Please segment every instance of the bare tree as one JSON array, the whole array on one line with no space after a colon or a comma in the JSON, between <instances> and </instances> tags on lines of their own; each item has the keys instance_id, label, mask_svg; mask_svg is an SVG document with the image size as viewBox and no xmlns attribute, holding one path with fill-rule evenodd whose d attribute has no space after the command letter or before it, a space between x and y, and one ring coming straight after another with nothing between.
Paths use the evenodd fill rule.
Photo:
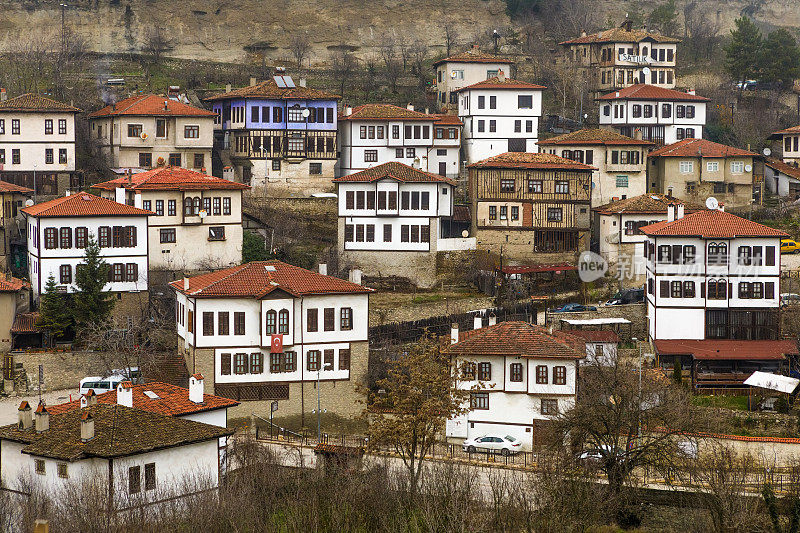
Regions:
<instances>
[{"instance_id":1,"label":"bare tree","mask_svg":"<svg viewBox=\"0 0 800 533\"><path fill-rule=\"evenodd\" d=\"M419 90L424 92L426 85L430 79L429 73L425 66L425 62L428 56L429 49L422 41L416 40L411 47L411 72L417 77Z\"/></svg>"},{"instance_id":2,"label":"bare tree","mask_svg":"<svg viewBox=\"0 0 800 533\"><path fill-rule=\"evenodd\" d=\"M289 48L296 62L298 68L302 68L304 60L308 59L311 51L311 42L309 36L305 33L298 33L291 38Z\"/></svg>"},{"instance_id":3,"label":"bare tree","mask_svg":"<svg viewBox=\"0 0 800 533\"><path fill-rule=\"evenodd\" d=\"M160 63L163 55L174 48L174 43L169 37L167 31L159 24L154 24L148 27L142 47L142 52L149 56L154 65Z\"/></svg>"},{"instance_id":4,"label":"bare tree","mask_svg":"<svg viewBox=\"0 0 800 533\"><path fill-rule=\"evenodd\" d=\"M380 48L380 56L383 63L385 77L393 93L397 93L397 87L398 81L402 73L402 63L398 51L398 46L394 39L387 39Z\"/></svg>"},{"instance_id":5,"label":"bare tree","mask_svg":"<svg viewBox=\"0 0 800 533\"><path fill-rule=\"evenodd\" d=\"M331 57L331 70L334 77L337 81L339 85L339 95L344 97L345 93L346 84L356 70L358 65L355 56L346 47L339 47L332 52Z\"/></svg>"},{"instance_id":6,"label":"bare tree","mask_svg":"<svg viewBox=\"0 0 800 533\"><path fill-rule=\"evenodd\" d=\"M547 3L547 7L542 14L542 20L545 31L558 41L576 37L583 31L589 32L594 30L597 23L598 9L596 0L554 0Z\"/></svg>"},{"instance_id":7,"label":"bare tree","mask_svg":"<svg viewBox=\"0 0 800 533\"><path fill-rule=\"evenodd\" d=\"M446 20L443 26L444 38L444 44L446 51L446 56L448 57L452 54L452 50L458 45L459 34L455 22L452 20Z\"/></svg>"},{"instance_id":8,"label":"bare tree","mask_svg":"<svg viewBox=\"0 0 800 533\"><path fill-rule=\"evenodd\" d=\"M696 61L700 56L710 60L715 47L719 42L719 33L721 29L721 25L718 11L712 21L709 8L697 0L693 0L685 5L683 10L684 16L684 43Z\"/></svg>"},{"instance_id":9,"label":"bare tree","mask_svg":"<svg viewBox=\"0 0 800 533\"><path fill-rule=\"evenodd\" d=\"M413 56L413 48L414 44L405 34L401 34L401 37L396 40L398 53L402 62L402 71L405 73L408 69L408 65L411 61Z\"/></svg>"}]
</instances>

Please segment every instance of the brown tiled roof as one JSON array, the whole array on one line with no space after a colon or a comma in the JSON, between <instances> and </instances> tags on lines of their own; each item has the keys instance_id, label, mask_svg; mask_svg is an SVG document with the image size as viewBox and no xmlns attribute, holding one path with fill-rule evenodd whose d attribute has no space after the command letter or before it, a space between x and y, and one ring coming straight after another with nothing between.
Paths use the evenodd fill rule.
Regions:
<instances>
[{"instance_id":1,"label":"brown tiled roof","mask_svg":"<svg viewBox=\"0 0 800 533\"><path fill-rule=\"evenodd\" d=\"M794 134L796 134L800 133L800 125L796 126L794 126L786 129L774 132L772 135Z\"/></svg>"},{"instance_id":2,"label":"brown tiled roof","mask_svg":"<svg viewBox=\"0 0 800 533\"><path fill-rule=\"evenodd\" d=\"M16 315L12 326L10 330L11 333L18 333L22 334L33 333L37 333L41 330L35 325L38 320L39 314L38 312L30 312L28 313L20 313Z\"/></svg>"},{"instance_id":3,"label":"brown tiled roof","mask_svg":"<svg viewBox=\"0 0 800 533\"><path fill-rule=\"evenodd\" d=\"M614 146L621 145L629 145L652 146L652 142L631 138L610 130L596 128L592 129L583 129L543 140L538 141L539 146L548 145L610 145Z\"/></svg>"},{"instance_id":4,"label":"brown tiled roof","mask_svg":"<svg viewBox=\"0 0 800 533\"><path fill-rule=\"evenodd\" d=\"M67 112L76 113L81 112L81 109L75 107L52 99L31 93L26 93L13 98L10 98L5 101L0 102L0 111L35 112Z\"/></svg>"},{"instance_id":5,"label":"brown tiled roof","mask_svg":"<svg viewBox=\"0 0 800 533\"><path fill-rule=\"evenodd\" d=\"M531 90L543 90L547 87L527 82L506 78L501 81L497 76L459 89L457 91L461 91L483 89L490 89L494 90L499 89L506 90L504 89Z\"/></svg>"},{"instance_id":6,"label":"brown tiled roof","mask_svg":"<svg viewBox=\"0 0 800 533\"><path fill-rule=\"evenodd\" d=\"M506 321L495 325L466 332L459 336L459 342L449 345L444 349L445 353L458 356L502 355L542 358L563 358L574 359L581 358L585 355L575 349L564 339L560 339L548 334L544 328L521 321Z\"/></svg>"},{"instance_id":7,"label":"brown tiled roof","mask_svg":"<svg viewBox=\"0 0 800 533\"><path fill-rule=\"evenodd\" d=\"M212 117L216 115L211 111L199 108L174 100L162 95L145 94L130 97L96 111L89 114L88 118L96 118L112 116L183 116Z\"/></svg>"},{"instance_id":8,"label":"brown tiled roof","mask_svg":"<svg viewBox=\"0 0 800 533\"><path fill-rule=\"evenodd\" d=\"M232 190L249 189L250 186L179 167L163 167L131 175L130 184L125 176L93 185L92 187L105 190L113 190L120 187L136 191L143 190L178 190L183 191L206 190Z\"/></svg>"},{"instance_id":9,"label":"brown tiled roof","mask_svg":"<svg viewBox=\"0 0 800 533\"><path fill-rule=\"evenodd\" d=\"M567 170L597 170L595 167L563 158L553 154L545 153L511 152L508 152L468 165L468 168L513 168Z\"/></svg>"},{"instance_id":10,"label":"brown tiled roof","mask_svg":"<svg viewBox=\"0 0 800 533\"><path fill-rule=\"evenodd\" d=\"M71 461L94 457L110 458L126 456L216 439L233 434L233 430L119 405L99 404L89 407L71 410L58 414L50 414L49 429L38 434L34 427L20 431L16 423L0 428L0 438L25 444L21 452L37 456ZM81 441L80 417L87 410L94 420L95 437L85 443Z\"/></svg>"},{"instance_id":11,"label":"brown tiled roof","mask_svg":"<svg viewBox=\"0 0 800 533\"><path fill-rule=\"evenodd\" d=\"M83 192L73 194L33 205L22 209L23 212L31 216L42 217L68 217L91 216L141 216L154 215L155 213L124 204Z\"/></svg>"},{"instance_id":12,"label":"brown tiled roof","mask_svg":"<svg viewBox=\"0 0 800 533\"><path fill-rule=\"evenodd\" d=\"M659 87L647 84L636 84L607 94L598 98L598 100L615 100L619 99L644 100L692 101L701 102L706 102L711 101L707 98L676 90Z\"/></svg>"},{"instance_id":13,"label":"brown tiled roof","mask_svg":"<svg viewBox=\"0 0 800 533\"><path fill-rule=\"evenodd\" d=\"M783 360L786 355L798 355L797 341L793 340L738 340L715 339L711 340L654 340L656 351L661 355L690 355L699 360Z\"/></svg>"},{"instance_id":14,"label":"brown tiled roof","mask_svg":"<svg viewBox=\"0 0 800 533\"><path fill-rule=\"evenodd\" d=\"M340 120L385 120L389 119L402 120L410 120L433 121L437 120L435 115L428 114L389 104L366 104L353 108L351 115L344 115L340 116Z\"/></svg>"},{"instance_id":15,"label":"brown tiled roof","mask_svg":"<svg viewBox=\"0 0 800 533\"><path fill-rule=\"evenodd\" d=\"M341 294L370 293L372 289L341 279L324 275L278 261L256 261L227 269L189 278L189 288L186 292L183 288L183 279L169 283L175 290L192 297L230 297L261 298L275 290L283 290L292 295L297 296L320 294Z\"/></svg>"},{"instance_id":16,"label":"brown tiled roof","mask_svg":"<svg viewBox=\"0 0 800 533\"><path fill-rule=\"evenodd\" d=\"M133 408L169 416L180 416L236 406L240 402L222 397L208 394L204 394L204 400L202 404L198 404L189 400L189 393L188 389L162 382L152 382L144 384L139 384L132 386ZM52 414L57 414L80 408L80 399L71 402L50 406L48 411ZM97 402L104 404L117 404L117 390L113 390L97 395ZM150 392L156 394L158 398L152 398L144 392Z\"/></svg>"},{"instance_id":17,"label":"brown tiled roof","mask_svg":"<svg viewBox=\"0 0 800 533\"><path fill-rule=\"evenodd\" d=\"M436 125L454 125L459 126L464 124L457 115L443 114L435 114L432 116L436 117Z\"/></svg>"},{"instance_id":18,"label":"brown tiled roof","mask_svg":"<svg viewBox=\"0 0 800 533\"><path fill-rule=\"evenodd\" d=\"M616 214L620 213L643 214L667 214L668 210L668 205L671 203L676 204L681 202L684 206L684 212L687 213L705 209L705 207L697 204L682 201L680 199L663 194L651 193L614 201L598 207L593 210L601 214Z\"/></svg>"},{"instance_id":19,"label":"brown tiled roof","mask_svg":"<svg viewBox=\"0 0 800 533\"><path fill-rule=\"evenodd\" d=\"M796 179L800 179L800 168L796 167L797 166L787 164L782 161L776 159L770 158L765 158L765 165L771 168L788 176Z\"/></svg>"},{"instance_id":20,"label":"brown tiled roof","mask_svg":"<svg viewBox=\"0 0 800 533\"><path fill-rule=\"evenodd\" d=\"M628 31L621 27L610 29L583 36L570 40L564 41L558 44L564 45L617 42L626 43L636 43L648 40L659 43L680 43L680 39L664 36L660 34L641 29Z\"/></svg>"},{"instance_id":21,"label":"brown tiled roof","mask_svg":"<svg viewBox=\"0 0 800 533\"><path fill-rule=\"evenodd\" d=\"M509 64L515 63L511 60L490 54L482 52L477 48L472 48L466 51L434 62L434 67L446 62L463 63L486 63Z\"/></svg>"},{"instance_id":22,"label":"brown tiled roof","mask_svg":"<svg viewBox=\"0 0 800 533\"><path fill-rule=\"evenodd\" d=\"M4 181L0 181L0 193L15 193L24 194L28 195L33 194L33 190L28 188Z\"/></svg>"},{"instance_id":23,"label":"brown tiled roof","mask_svg":"<svg viewBox=\"0 0 800 533\"><path fill-rule=\"evenodd\" d=\"M664 146L650 153L648 157L652 158L657 157L705 157L714 158L737 157L758 157L758 154L734 147L717 143L704 139L691 138L682 140L672 144Z\"/></svg>"},{"instance_id":24,"label":"brown tiled roof","mask_svg":"<svg viewBox=\"0 0 800 533\"><path fill-rule=\"evenodd\" d=\"M280 99L295 100L318 99L340 99L341 96L319 90L306 87L282 88L278 86L274 79L269 79L255 85L244 87L230 91L213 95L204 99L206 101L214 101L235 98L257 98Z\"/></svg>"},{"instance_id":25,"label":"brown tiled roof","mask_svg":"<svg viewBox=\"0 0 800 533\"><path fill-rule=\"evenodd\" d=\"M663 221L639 228L643 233L650 236L692 236L721 239L727 239L741 237L787 237L786 232L763 225L723 211L704 209L687 215L677 220L671 222Z\"/></svg>"},{"instance_id":26,"label":"brown tiled roof","mask_svg":"<svg viewBox=\"0 0 800 533\"><path fill-rule=\"evenodd\" d=\"M612 343L619 343L620 339L617 333L611 330L584 330L576 329L566 331L564 332L570 335L581 338L587 342Z\"/></svg>"},{"instance_id":27,"label":"brown tiled roof","mask_svg":"<svg viewBox=\"0 0 800 533\"><path fill-rule=\"evenodd\" d=\"M16 292L24 288L29 288L30 284L26 280L20 279L14 277L10 277L9 279L4 278L0 279L0 292Z\"/></svg>"},{"instance_id":28,"label":"brown tiled roof","mask_svg":"<svg viewBox=\"0 0 800 533\"><path fill-rule=\"evenodd\" d=\"M394 161L390 161L355 173L347 176L343 176L332 180L334 183L349 182L371 182L383 179L393 179L403 182L425 183L432 182L444 182L452 185L456 185L455 181L449 178L439 175L419 170L402 163Z\"/></svg>"}]
</instances>

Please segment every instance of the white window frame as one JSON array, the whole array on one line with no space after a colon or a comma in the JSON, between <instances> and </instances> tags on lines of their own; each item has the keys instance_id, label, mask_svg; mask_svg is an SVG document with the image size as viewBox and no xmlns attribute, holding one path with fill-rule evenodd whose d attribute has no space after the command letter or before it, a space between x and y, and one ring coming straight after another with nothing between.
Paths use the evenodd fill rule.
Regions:
<instances>
[{"instance_id":1,"label":"white window frame","mask_svg":"<svg viewBox=\"0 0 800 533\"><path fill-rule=\"evenodd\" d=\"M679 162L679 169L680 173L685 174L693 173L694 163L693 161L685 161L685 160Z\"/></svg>"},{"instance_id":2,"label":"white window frame","mask_svg":"<svg viewBox=\"0 0 800 533\"><path fill-rule=\"evenodd\" d=\"M706 171L709 172L718 172L719 170L719 162L717 161L707 161L706 164Z\"/></svg>"},{"instance_id":3,"label":"white window frame","mask_svg":"<svg viewBox=\"0 0 800 533\"><path fill-rule=\"evenodd\" d=\"M734 174L740 174L744 173L744 166L745 168L744 162L740 161L735 161L731 162L731 173Z\"/></svg>"}]
</instances>

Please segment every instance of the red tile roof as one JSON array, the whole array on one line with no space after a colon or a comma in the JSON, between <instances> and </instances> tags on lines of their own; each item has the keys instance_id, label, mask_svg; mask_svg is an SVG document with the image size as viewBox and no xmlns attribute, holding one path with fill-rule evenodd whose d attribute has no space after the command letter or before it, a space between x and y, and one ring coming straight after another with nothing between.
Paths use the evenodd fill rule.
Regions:
<instances>
[{"instance_id":1,"label":"red tile roof","mask_svg":"<svg viewBox=\"0 0 800 533\"><path fill-rule=\"evenodd\" d=\"M88 118L96 118L125 115L130 116L180 116L211 117L216 116L213 112L170 99L164 95L145 94L130 97L96 111L89 114Z\"/></svg>"},{"instance_id":2,"label":"red tile roof","mask_svg":"<svg viewBox=\"0 0 800 533\"><path fill-rule=\"evenodd\" d=\"M655 86L646 84L636 84L607 94L598 98L598 100L615 100L619 99L644 100L692 101L701 102L708 102L710 99L685 92Z\"/></svg>"},{"instance_id":3,"label":"red tile roof","mask_svg":"<svg viewBox=\"0 0 800 533\"><path fill-rule=\"evenodd\" d=\"M334 183L351 182L371 182L383 179L393 179L402 182L424 183L437 182L447 183L451 185L456 185L455 181L449 178L439 175L419 170L405 164L395 161L391 161L347 176L343 176L332 180Z\"/></svg>"},{"instance_id":4,"label":"red tile roof","mask_svg":"<svg viewBox=\"0 0 800 533\"><path fill-rule=\"evenodd\" d=\"M626 145L653 146L652 142L631 138L610 130L596 128L594 129L583 129L554 137L538 141L538 145L609 145L613 146Z\"/></svg>"},{"instance_id":5,"label":"red tile roof","mask_svg":"<svg viewBox=\"0 0 800 533\"><path fill-rule=\"evenodd\" d=\"M0 193L17 193L22 194L29 195L33 194L33 190L28 188L4 181L0 181Z\"/></svg>"},{"instance_id":6,"label":"red tile roof","mask_svg":"<svg viewBox=\"0 0 800 533\"><path fill-rule=\"evenodd\" d=\"M239 402L226 398L209 394L204 394L203 403L199 404L190 401L188 389L162 382L153 382L142 384L138 384L131 387L134 408L170 416L180 416L236 406ZM71 402L50 406L49 411L53 414L58 414L80 408L80 398ZM117 393L115 389L101 394L97 395L97 402L101 404L117 404ZM152 398L144 392L150 392L155 394L158 398Z\"/></svg>"},{"instance_id":7,"label":"red tile roof","mask_svg":"<svg viewBox=\"0 0 800 533\"><path fill-rule=\"evenodd\" d=\"M585 330L576 329L564 331L564 333L578 337L584 340L588 343L592 342L605 343L619 343L620 339L616 332L609 330Z\"/></svg>"},{"instance_id":8,"label":"red tile roof","mask_svg":"<svg viewBox=\"0 0 800 533\"><path fill-rule=\"evenodd\" d=\"M652 158L657 157L704 157L715 158L738 157L757 157L758 155L749 151L713 142L705 139L692 138L682 140L672 144L664 146L649 153L648 157Z\"/></svg>"},{"instance_id":9,"label":"red tile roof","mask_svg":"<svg viewBox=\"0 0 800 533\"><path fill-rule=\"evenodd\" d=\"M788 176L796 179L800 179L800 168L796 167L797 166L787 164L782 161L776 159L770 158L765 158L765 165Z\"/></svg>"},{"instance_id":10,"label":"red tile roof","mask_svg":"<svg viewBox=\"0 0 800 533\"><path fill-rule=\"evenodd\" d=\"M577 359L585 356L571 346L567 340L558 338L547 333L544 328L521 321L506 321L487 327L465 332L459 335L459 342L447 346L443 352L457 356L503 355L542 358L558 358Z\"/></svg>"},{"instance_id":11,"label":"red tile roof","mask_svg":"<svg viewBox=\"0 0 800 533\"><path fill-rule=\"evenodd\" d=\"M668 214L668 204L683 203L685 213L703 210L704 206L683 201L677 198L662 194L650 193L629 198L619 200L611 202L593 209L596 212L604 215L625 213L634 214Z\"/></svg>"},{"instance_id":12,"label":"red tile roof","mask_svg":"<svg viewBox=\"0 0 800 533\"><path fill-rule=\"evenodd\" d=\"M33 333L37 333L41 330L36 325L39 316L39 312L31 312L27 313L20 313L16 315L12 326L10 330L11 333L19 333L24 334Z\"/></svg>"},{"instance_id":13,"label":"red tile roof","mask_svg":"<svg viewBox=\"0 0 800 533\"><path fill-rule=\"evenodd\" d=\"M597 170L595 167L560 157L553 154L543 153L513 152L508 152L468 165L468 168L516 168L552 170Z\"/></svg>"},{"instance_id":14,"label":"red tile roof","mask_svg":"<svg viewBox=\"0 0 800 533\"><path fill-rule=\"evenodd\" d=\"M514 62L508 59L482 52L476 46L466 51L437 61L433 63L434 67L447 62L460 63L486 63L509 64L513 64Z\"/></svg>"},{"instance_id":15,"label":"red tile roof","mask_svg":"<svg viewBox=\"0 0 800 533\"><path fill-rule=\"evenodd\" d=\"M455 115L444 114L435 114L432 116L436 117L436 125L451 125L460 126L464 123Z\"/></svg>"},{"instance_id":16,"label":"red tile roof","mask_svg":"<svg viewBox=\"0 0 800 533\"><path fill-rule=\"evenodd\" d=\"M243 184L178 167L163 167L131 175L130 184L125 176L93 185L92 187L105 190L113 190L120 186L133 191L149 190L178 190L183 191L206 190L233 190L250 189L248 185Z\"/></svg>"},{"instance_id":17,"label":"red tile roof","mask_svg":"<svg viewBox=\"0 0 800 533\"><path fill-rule=\"evenodd\" d=\"M0 102L0 111L33 112L65 112L76 113L81 112L81 109L75 107L52 99L31 93L26 93L13 98Z\"/></svg>"},{"instance_id":18,"label":"red tile roof","mask_svg":"<svg viewBox=\"0 0 800 533\"><path fill-rule=\"evenodd\" d=\"M298 100L325 99L329 100L334 99L339 100L342 96L307 87L281 88L277 84L273 78L254 85L235 89L229 92L225 92L213 95L203 100L211 102L221 100L236 98L256 98Z\"/></svg>"},{"instance_id":19,"label":"red tile roof","mask_svg":"<svg viewBox=\"0 0 800 533\"><path fill-rule=\"evenodd\" d=\"M294 296L321 294L340 294L371 293L372 289L341 279L324 275L279 261L255 261L227 269L189 278L189 290L183 290L184 279L169 283L175 290L192 297L228 297L261 298L275 290L282 290Z\"/></svg>"},{"instance_id":20,"label":"red tile roof","mask_svg":"<svg viewBox=\"0 0 800 533\"><path fill-rule=\"evenodd\" d=\"M341 115L339 119L343 121L350 120L385 120L389 119L402 120L410 120L433 121L437 120L438 115L433 115L389 104L366 104L352 108L352 113L348 115Z\"/></svg>"},{"instance_id":21,"label":"red tile roof","mask_svg":"<svg viewBox=\"0 0 800 533\"><path fill-rule=\"evenodd\" d=\"M659 43L678 43L682 41L675 38L664 36L658 33L652 32L645 30L634 30L628 31L621 27L610 29L585 35L574 39L561 42L561 45L620 42L623 43L637 43L647 40Z\"/></svg>"},{"instance_id":22,"label":"red tile roof","mask_svg":"<svg viewBox=\"0 0 800 533\"><path fill-rule=\"evenodd\" d=\"M800 125L796 126L794 126L786 129L774 132L773 133L772 135L795 134L800 134Z\"/></svg>"},{"instance_id":23,"label":"red tile roof","mask_svg":"<svg viewBox=\"0 0 800 533\"><path fill-rule=\"evenodd\" d=\"M30 284L25 280L12 277L0 279L0 292L16 292L24 288L29 288Z\"/></svg>"},{"instance_id":24,"label":"red tile roof","mask_svg":"<svg viewBox=\"0 0 800 533\"><path fill-rule=\"evenodd\" d=\"M705 209L694 213L686 214L683 218L670 222L664 221L639 228L643 233L649 236L694 236L707 238L726 239L741 237L787 237L786 233L780 230L769 227L723 211Z\"/></svg>"},{"instance_id":25,"label":"red tile roof","mask_svg":"<svg viewBox=\"0 0 800 533\"><path fill-rule=\"evenodd\" d=\"M521 90L543 90L547 87L527 82L515 80L509 78L505 78L501 81L498 77L494 77L459 89L456 91L459 92L469 90L489 89L494 90L510 90L514 89Z\"/></svg>"},{"instance_id":26,"label":"red tile roof","mask_svg":"<svg viewBox=\"0 0 800 533\"><path fill-rule=\"evenodd\" d=\"M690 355L699 360L783 360L786 355L798 355L798 349L796 340L745 340L708 339L704 340L654 340L656 351L661 355Z\"/></svg>"},{"instance_id":27,"label":"red tile roof","mask_svg":"<svg viewBox=\"0 0 800 533\"><path fill-rule=\"evenodd\" d=\"M39 217L70 217L93 216L146 216L155 214L153 212L120 203L84 192L79 192L21 209L27 215Z\"/></svg>"}]
</instances>

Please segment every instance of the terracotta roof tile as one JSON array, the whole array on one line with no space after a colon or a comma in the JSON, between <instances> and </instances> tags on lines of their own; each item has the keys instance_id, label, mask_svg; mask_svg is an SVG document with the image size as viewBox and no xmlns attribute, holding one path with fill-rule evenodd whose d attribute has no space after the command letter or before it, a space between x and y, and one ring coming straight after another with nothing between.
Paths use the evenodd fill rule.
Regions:
<instances>
[{"instance_id":1,"label":"terracotta roof tile","mask_svg":"<svg viewBox=\"0 0 800 533\"><path fill-rule=\"evenodd\" d=\"M261 298L275 290L283 290L295 296L318 294L338 294L371 293L372 289L338 278L327 276L279 261L256 261L227 269L189 278L189 290L184 292L183 285L184 280L179 280L169 283L175 290L192 297L226 297Z\"/></svg>"},{"instance_id":2,"label":"terracotta roof tile","mask_svg":"<svg viewBox=\"0 0 800 533\"><path fill-rule=\"evenodd\" d=\"M710 99L685 92L655 86L646 84L636 84L607 94L600 97L596 100L615 100L619 99L644 100L690 101L703 102L708 102Z\"/></svg>"},{"instance_id":3,"label":"terracotta roof tile","mask_svg":"<svg viewBox=\"0 0 800 533\"><path fill-rule=\"evenodd\" d=\"M432 116L436 117L436 125L455 125L460 126L464 123L455 115L446 114L435 114Z\"/></svg>"},{"instance_id":4,"label":"terracotta roof tile","mask_svg":"<svg viewBox=\"0 0 800 533\"><path fill-rule=\"evenodd\" d=\"M133 408L169 416L180 416L225 408L230 408L240 404L237 401L219 396L204 394L204 400L202 404L198 404L189 400L189 393L188 389L162 382L152 382L132 386ZM71 402L50 406L49 410L51 414L57 414L80 408L80 399ZM117 393L115 389L101 394L97 395L97 402L103 404L117 404ZM157 397L153 398L144 393L153 392Z\"/></svg>"},{"instance_id":5,"label":"terracotta roof tile","mask_svg":"<svg viewBox=\"0 0 800 533\"><path fill-rule=\"evenodd\" d=\"M447 62L460 63L486 63L509 64L515 63L511 60L490 54L482 52L477 48L472 48L466 51L434 62L434 67Z\"/></svg>"},{"instance_id":6,"label":"terracotta roof tile","mask_svg":"<svg viewBox=\"0 0 800 533\"><path fill-rule=\"evenodd\" d=\"M319 90L306 87L282 88L278 86L274 79L269 79L255 85L235 89L229 92L219 93L203 99L210 102L235 98L262 98L271 99L304 100L318 99L323 100L340 99L341 96Z\"/></svg>"},{"instance_id":7,"label":"terracotta roof tile","mask_svg":"<svg viewBox=\"0 0 800 533\"><path fill-rule=\"evenodd\" d=\"M0 101L0 111L35 112L67 112L76 113L81 112L81 109L75 107L52 99L31 93L26 93L13 98L10 98L5 101Z\"/></svg>"},{"instance_id":8,"label":"terracotta roof tile","mask_svg":"<svg viewBox=\"0 0 800 533\"><path fill-rule=\"evenodd\" d=\"M786 355L798 355L799 351L795 340L744 340L709 339L705 340L654 340L656 350L659 354L676 355L692 355L694 359L703 360L783 360Z\"/></svg>"},{"instance_id":9,"label":"terracotta roof tile","mask_svg":"<svg viewBox=\"0 0 800 533\"><path fill-rule=\"evenodd\" d=\"M461 205L457 204L453 206L453 213L452 220L460 222L471 222L471 213L469 205Z\"/></svg>"},{"instance_id":10,"label":"terracotta roof tile","mask_svg":"<svg viewBox=\"0 0 800 533\"><path fill-rule=\"evenodd\" d=\"M670 222L664 221L639 228L643 233L650 236L695 236L708 238L727 239L741 237L787 237L786 232L763 225L723 211L704 209L687 215L677 220Z\"/></svg>"},{"instance_id":11,"label":"terracotta roof tile","mask_svg":"<svg viewBox=\"0 0 800 533\"><path fill-rule=\"evenodd\" d=\"M506 152L506 153L491 157L467 166L470 168L514 168L568 170L597 170L595 167L563 158L553 154L543 153L513 152Z\"/></svg>"},{"instance_id":12,"label":"terracotta roof tile","mask_svg":"<svg viewBox=\"0 0 800 533\"><path fill-rule=\"evenodd\" d=\"M88 118L98 118L110 116L181 116L214 117L215 113L174 100L162 95L145 94L130 97L96 111L89 114Z\"/></svg>"},{"instance_id":13,"label":"terracotta roof tile","mask_svg":"<svg viewBox=\"0 0 800 533\"><path fill-rule=\"evenodd\" d=\"M707 157L714 158L737 157L758 157L758 154L734 147L717 143L704 139L691 138L693 139L685 139L669 145L664 146L652 152L647 156L651 158L658 157Z\"/></svg>"},{"instance_id":14,"label":"terracotta roof tile","mask_svg":"<svg viewBox=\"0 0 800 533\"><path fill-rule=\"evenodd\" d=\"M243 184L178 167L163 167L131 175L130 185L126 176L93 185L91 187L106 190L113 190L120 186L133 191L147 190L179 190L183 191L206 190L223 190L250 189L248 185Z\"/></svg>"},{"instance_id":15,"label":"terracotta roof tile","mask_svg":"<svg viewBox=\"0 0 800 533\"><path fill-rule=\"evenodd\" d=\"M153 212L120 203L84 192L81 192L33 205L22 209L23 212L31 216L42 217L69 217L92 216L140 216L155 215Z\"/></svg>"},{"instance_id":16,"label":"terracotta roof tile","mask_svg":"<svg viewBox=\"0 0 800 533\"><path fill-rule=\"evenodd\" d=\"M527 82L515 80L506 77L502 82L498 77L494 77L459 89L456 91L459 92L469 90L487 89L498 90L496 89L509 90L515 89L520 90L543 90L547 87Z\"/></svg>"},{"instance_id":17,"label":"terracotta roof tile","mask_svg":"<svg viewBox=\"0 0 800 533\"><path fill-rule=\"evenodd\" d=\"M616 332L609 330L584 330L576 329L566 331L564 332L573 336L578 337L588 342L611 343L619 343L620 339Z\"/></svg>"},{"instance_id":18,"label":"terracotta roof tile","mask_svg":"<svg viewBox=\"0 0 800 533\"><path fill-rule=\"evenodd\" d=\"M449 345L443 350L446 354L459 356L500 355L509 355L540 358L558 358L577 359L585 356L574 348L567 340L558 338L550 334L542 327L519 321L506 321L487 327L465 332L459 335L459 342Z\"/></svg>"},{"instance_id":19,"label":"terracotta roof tile","mask_svg":"<svg viewBox=\"0 0 800 533\"><path fill-rule=\"evenodd\" d=\"M636 213L647 214L667 214L669 203L683 203L685 212L686 213L698 211L706 208L700 205L683 201L677 198L662 194L650 193L611 202L593 209L595 211L601 214Z\"/></svg>"},{"instance_id":20,"label":"terracotta roof tile","mask_svg":"<svg viewBox=\"0 0 800 533\"><path fill-rule=\"evenodd\" d=\"M339 120L384 120L388 119L405 120L436 121L436 115L432 115L398 106L387 104L365 104L354 108L353 107L351 115L342 115Z\"/></svg>"},{"instance_id":21,"label":"terracotta roof tile","mask_svg":"<svg viewBox=\"0 0 800 533\"><path fill-rule=\"evenodd\" d=\"M594 129L583 129L554 137L538 141L538 145L610 145L614 146L621 145L629 145L652 146L652 142L631 138L610 130L596 128Z\"/></svg>"},{"instance_id":22,"label":"terracotta roof tile","mask_svg":"<svg viewBox=\"0 0 800 533\"><path fill-rule=\"evenodd\" d=\"M794 134L799 134L800 132L800 125L798 125L786 129L774 132L772 135Z\"/></svg>"},{"instance_id":23,"label":"terracotta roof tile","mask_svg":"<svg viewBox=\"0 0 800 533\"><path fill-rule=\"evenodd\" d=\"M621 27L610 29L583 36L570 40L564 41L558 44L564 45L577 44L602 43L612 42L631 43L637 43L646 40L651 40L658 43L680 43L680 39L664 36L660 34L641 29L628 31Z\"/></svg>"},{"instance_id":24,"label":"terracotta roof tile","mask_svg":"<svg viewBox=\"0 0 800 533\"><path fill-rule=\"evenodd\" d=\"M0 193L17 193L25 195L32 195L34 191L31 189L11 183L3 181L0 181Z\"/></svg>"},{"instance_id":25,"label":"terracotta roof tile","mask_svg":"<svg viewBox=\"0 0 800 533\"><path fill-rule=\"evenodd\" d=\"M455 181L449 178L439 175L419 170L399 162L394 161L390 161L347 176L344 176L331 180L335 183L350 182L371 182L383 179L394 179L398 181L419 183L428 182L441 182L456 185Z\"/></svg>"},{"instance_id":26,"label":"terracotta roof tile","mask_svg":"<svg viewBox=\"0 0 800 533\"><path fill-rule=\"evenodd\" d=\"M765 158L765 165L769 167L790 177L800 180L800 168L796 167L797 166L787 164L779 160L771 158Z\"/></svg>"},{"instance_id":27,"label":"terracotta roof tile","mask_svg":"<svg viewBox=\"0 0 800 533\"><path fill-rule=\"evenodd\" d=\"M20 431L16 423L0 428L0 438L24 444L21 452L37 456L71 461L94 457L110 458L144 453L156 450L213 440L233 434L233 430L193 421L122 406L99 403L93 406L50 415L49 429L38 434L34 427ZM81 441L80 418L87 410L94 420L94 438L85 442Z\"/></svg>"},{"instance_id":28,"label":"terracotta roof tile","mask_svg":"<svg viewBox=\"0 0 800 533\"><path fill-rule=\"evenodd\" d=\"M20 313L16 315L12 326L10 330L11 333L19 333L23 334L32 333L37 333L41 330L35 325L38 320L39 314L38 312L30 312L28 313Z\"/></svg>"},{"instance_id":29,"label":"terracotta roof tile","mask_svg":"<svg viewBox=\"0 0 800 533\"><path fill-rule=\"evenodd\" d=\"M24 400L20 403L18 410L30 410L31 408L28 402Z\"/></svg>"},{"instance_id":30,"label":"terracotta roof tile","mask_svg":"<svg viewBox=\"0 0 800 533\"><path fill-rule=\"evenodd\" d=\"M29 288L30 284L26 280L20 279L13 277L7 278L9 279L4 278L0 279L0 292L16 292L24 288Z\"/></svg>"}]
</instances>

